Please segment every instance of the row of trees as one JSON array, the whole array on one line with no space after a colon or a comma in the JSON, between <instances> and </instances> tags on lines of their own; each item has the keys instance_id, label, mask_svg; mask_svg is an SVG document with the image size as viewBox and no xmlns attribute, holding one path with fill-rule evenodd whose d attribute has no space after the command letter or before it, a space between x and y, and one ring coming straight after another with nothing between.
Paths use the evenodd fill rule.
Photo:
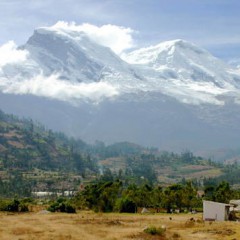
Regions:
<instances>
[{"instance_id":1,"label":"row of trees","mask_svg":"<svg viewBox=\"0 0 240 240\"><path fill-rule=\"evenodd\" d=\"M140 186L133 184L125 186L123 182L118 180L113 181L101 181L97 183L89 185L83 190L72 200L77 207L81 209L88 208L96 211L109 212L115 211L122 212L136 212L138 207L154 208L158 210L163 209L170 213L174 209L185 210L189 211L193 209L197 209L202 207L202 199L204 199L227 203L231 199L240 197L240 192L232 190L227 182L223 182L216 186L209 186L205 188L205 195L200 197L197 193L197 190L189 180L184 184L174 184L164 188L159 186L154 187L147 184L144 184Z\"/></svg>"},{"instance_id":2,"label":"row of trees","mask_svg":"<svg viewBox=\"0 0 240 240\"><path fill-rule=\"evenodd\" d=\"M203 196L199 196L197 190L191 182L187 181L183 184L173 184L167 187L155 186L151 186L147 184L138 185L134 184L127 185L123 182L119 180L109 181L104 181L102 180L96 183L88 185L75 196L69 199L61 197L55 201L51 202L48 210L53 212L58 211L63 212L74 213L76 208L81 209L91 209L97 212L124 212L133 213L137 212L138 208L151 208L158 212L163 211L170 213L175 209L182 211L201 210L203 199L226 203L227 203L232 199L238 199L240 196L240 191L232 190L227 182L222 182L215 186L205 186L205 193ZM0 199L0 211L27 211L29 203L33 204L33 200L30 198L25 198L21 200L15 198L12 200L4 200Z\"/></svg>"}]
</instances>

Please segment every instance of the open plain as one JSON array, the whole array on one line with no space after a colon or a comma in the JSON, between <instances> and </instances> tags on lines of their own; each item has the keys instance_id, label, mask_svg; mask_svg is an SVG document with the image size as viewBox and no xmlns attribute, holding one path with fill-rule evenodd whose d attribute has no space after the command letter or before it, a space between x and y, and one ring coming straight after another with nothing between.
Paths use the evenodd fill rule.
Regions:
<instances>
[{"instance_id":1,"label":"open plain","mask_svg":"<svg viewBox=\"0 0 240 240\"><path fill-rule=\"evenodd\" d=\"M175 240L206 239L211 240L215 239L228 240L235 240L240 239L240 222L202 222L202 214L166 214L162 213L156 214L139 214L95 213L86 211L75 214L51 213L44 211L39 212L35 212L19 214L0 213L0 240L70 240L121 240L141 240L145 239L149 240L162 239L160 240L171 239ZM143 231L148 227L153 227L166 229L162 235L151 235Z\"/></svg>"}]
</instances>

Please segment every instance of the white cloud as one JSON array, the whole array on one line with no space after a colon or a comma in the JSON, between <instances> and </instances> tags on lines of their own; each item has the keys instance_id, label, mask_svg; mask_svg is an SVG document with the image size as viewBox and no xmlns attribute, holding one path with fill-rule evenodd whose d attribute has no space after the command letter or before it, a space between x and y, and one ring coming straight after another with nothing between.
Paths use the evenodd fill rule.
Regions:
<instances>
[{"instance_id":1,"label":"white cloud","mask_svg":"<svg viewBox=\"0 0 240 240\"><path fill-rule=\"evenodd\" d=\"M52 75L48 77L41 75L34 77L34 78L22 81L12 81L6 80L0 78L0 88L4 93L23 94L31 94L39 96L47 97L69 102L73 103L77 103L81 100L87 100L92 101L96 103L100 101L105 98L111 98L119 94L118 93L117 89L107 83L102 82L84 83L72 83L60 80L59 80L57 75Z\"/></svg>"},{"instance_id":2,"label":"white cloud","mask_svg":"<svg viewBox=\"0 0 240 240\"><path fill-rule=\"evenodd\" d=\"M0 47L0 67L1 67L9 63L15 63L25 61L27 57L28 53L26 50L18 50L16 44L12 41L10 41Z\"/></svg>"},{"instance_id":3,"label":"white cloud","mask_svg":"<svg viewBox=\"0 0 240 240\"><path fill-rule=\"evenodd\" d=\"M89 38L100 44L111 48L115 53L120 54L125 50L133 47L134 45L132 35L135 31L130 28L127 28L120 26L113 25L109 24L99 27L91 24L85 23L81 25L76 25L76 23L74 22L68 23L63 21L59 21L54 25L50 28L61 31L61 30L66 31L70 30L75 31L83 32L87 34Z\"/></svg>"}]
</instances>

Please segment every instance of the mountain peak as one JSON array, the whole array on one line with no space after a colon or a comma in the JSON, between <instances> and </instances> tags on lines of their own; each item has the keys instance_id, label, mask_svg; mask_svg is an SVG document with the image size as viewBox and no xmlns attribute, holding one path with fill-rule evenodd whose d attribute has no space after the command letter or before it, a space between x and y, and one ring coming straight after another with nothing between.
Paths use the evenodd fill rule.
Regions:
<instances>
[{"instance_id":1,"label":"mountain peak","mask_svg":"<svg viewBox=\"0 0 240 240\"><path fill-rule=\"evenodd\" d=\"M87 36L87 34L82 31L77 31L73 29L67 28L59 27L55 25L54 26L46 27L41 27L34 30L34 35L37 34L43 34L41 35L48 34L52 34L56 36L56 37L60 37L65 38L63 37L77 41L82 39L83 38L89 39L87 40L90 41L90 40Z\"/></svg>"},{"instance_id":2,"label":"mountain peak","mask_svg":"<svg viewBox=\"0 0 240 240\"><path fill-rule=\"evenodd\" d=\"M239 75L236 71L232 70L230 66L215 57L205 50L187 41L180 39L163 42L154 46L139 49L131 52L125 55L124 58L128 63L133 64L138 68L142 75L147 76L155 85L155 89L159 88L161 92L165 93L187 103L192 102L193 99L201 102L206 100L215 104L224 104L223 101L220 101L217 96L223 94L234 91L239 88Z\"/></svg>"},{"instance_id":3,"label":"mountain peak","mask_svg":"<svg viewBox=\"0 0 240 240\"><path fill-rule=\"evenodd\" d=\"M191 52L192 56L194 53L195 55L204 54L209 56L210 54L205 50L197 46L192 43L182 39L176 39L174 40L173 40L162 42L156 45L136 50L126 55L124 59L128 62L134 64L145 64L152 65L156 62L159 62L159 64L165 65L164 59L166 59L170 60L169 57L173 57L178 54L182 54Z\"/></svg>"},{"instance_id":4,"label":"mountain peak","mask_svg":"<svg viewBox=\"0 0 240 240\"><path fill-rule=\"evenodd\" d=\"M231 82L230 78L226 73L231 68L226 64L218 59L205 50L187 41L180 39L168 41L156 45L134 51L125 56L125 60L131 64L135 64L142 65L151 69L166 78L172 78L184 81L188 80L202 82L210 82L220 87L224 87L227 85L226 80L227 79ZM171 72L171 76L167 76L163 73L167 71L167 75Z\"/></svg>"},{"instance_id":5,"label":"mountain peak","mask_svg":"<svg viewBox=\"0 0 240 240\"><path fill-rule=\"evenodd\" d=\"M183 39L173 39L175 40L170 40L162 42L156 45L156 46L161 47L163 46L168 47L185 47L193 45L192 43L187 41Z\"/></svg>"},{"instance_id":6,"label":"mountain peak","mask_svg":"<svg viewBox=\"0 0 240 240\"><path fill-rule=\"evenodd\" d=\"M49 75L56 73L63 79L74 82L98 82L108 78L113 78L114 75L123 75L134 78L133 73L134 72L129 65L122 60L109 48L99 44L90 38L88 36L85 32L63 27L51 26L53 27L43 27L36 29L23 48L29 51L32 59L38 64L43 71L44 75Z\"/></svg>"},{"instance_id":7,"label":"mountain peak","mask_svg":"<svg viewBox=\"0 0 240 240\"><path fill-rule=\"evenodd\" d=\"M172 40L165 41L159 44L162 45L167 44L169 45L183 47L187 47L194 46L198 48L200 47L198 47L194 44L193 43L183 39L174 39Z\"/></svg>"},{"instance_id":8,"label":"mountain peak","mask_svg":"<svg viewBox=\"0 0 240 240\"><path fill-rule=\"evenodd\" d=\"M109 48L102 45L92 38L80 28L75 25L65 25L60 23L50 27L43 27L36 29L25 45L20 48L27 51L29 54L25 62L10 64L2 69L2 74L5 78L4 89L9 89L9 82L18 78L20 82L34 80L41 90L36 91L36 88L26 87L21 91L36 94L47 95L46 88L39 79L51 79L52 75L56 81L56 89L58 84L75 88L82 88L81 83L86 84L90 84L89 89L92 83L100 83L100 90L104 92L101 84L106 84L110 88L112 97L112 89L120 95L128 93L157 92L172 96L183 102L188 103L210 102L216 104L223 104L224 101L219 100L218 96L227 92L239 89L239 73L234 72L229 66L213 56L205 50L189 42L182 39L177 39L160 43L156 45L136 50L127 54L124 61ZM64 96L67 95L67 99L74 99L77 97L66 92L64 87ZM52 95L59 100L58 91ZM46 80L46 83L54 80Z\"/></svg>"}]
</instances>

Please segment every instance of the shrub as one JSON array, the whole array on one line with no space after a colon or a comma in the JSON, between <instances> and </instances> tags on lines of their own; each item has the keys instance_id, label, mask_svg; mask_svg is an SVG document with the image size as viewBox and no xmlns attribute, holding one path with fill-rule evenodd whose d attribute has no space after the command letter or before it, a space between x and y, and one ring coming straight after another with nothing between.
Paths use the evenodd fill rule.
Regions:
<instances>
[{"instance_id":1,"label":"shrub","mask_svg":"<svg viewBox=\"0 0 240 240\"><path fill-rule=\"evenodd\" d=\"M55 202L53 203L48 207L48 211L53 212L55 212L59 210L59 203Z\"/></svg>"},{"instance_id":2,"label":"shrub","mask_svg":"<svg viewBox=\"0 0 240 240\"><path fill-rule=\"evenodd\" d=\"M159 227L158 228L154 226L149 226L151 227L148 227L145 229L144 230L145 233L152 235L158 235L163 236L166 230L165 228Z\"/></svg>"},{"instance_id":3,"label":"shrub","mask_svg":"<svg viewBox=\"0 0 240 240\"><path fill-rule=\"evenodd\" d=\"M18 210L20 212L28 212L29 210L27 205L23 203L20 203Z\"/></svg>"},{"instance_id":4,"label":"shrub","mask_svg":"<svg viewBox=\"0 0 240 240\"><path fill-rule=\"evenodd\" d=\"M127 198L122 198L118 201L117 206L117 210L121 213L135 213L136 211L137 206L136 205L133 201Z\"/></svg>"},{"instance_id":5,"label":"shrub","mask_svg":"<svg viewBox=\"0 0 240 240\"><path fill-rule=\"evenodd\" d=\"M65 212L68 213L76 213L76 211L75 207L74 207L71 205L67 203L65 206Z\"/></svg>"},{"instance_id":6,"label":"shrub","mask_svg":"<svg viewBox=\"0 0 240 240\"><path fill-rule=\"evenodd\" d=\"M61 212L72 213L76 213L76 211L75 207L65 200L61 198L62 199L59 199L55 202L50 205L48 209L48 211L53 212Z\"/></svg>"},{"instance_id":7,"label":"shrub","mask_svg":"<svg viewBox=\"0 0 240 240\"><path fill-rule=\"evenodd\" d=\"M10 202L7 206L6 212L7 211L14 212L18 212L19 211L19 207L20 203L19 200L15 199L14 200Z\"/></svg>"},{"instance_id":8,"label":"shrub","mask_svg":"<svg viewBox=\"0 0 240 240\"><path fill-rule=\"evenodd\" d=\"M1 198L0 203L0 211L7 211L7 207L9 203L10 202L6 200L2 200Z\"/></svg>"},{"instance_id":9,"label":"shrub","mask_svg":"<svg viewBox=\"0 0 240 240\"><path fill-rule=\"evenodd\" d=\"M29 211L27 204L23 202L16 199L12 200L1 200L0 203L0 211L19 212L25 212Z\"/></svg>"}]
</instances>

